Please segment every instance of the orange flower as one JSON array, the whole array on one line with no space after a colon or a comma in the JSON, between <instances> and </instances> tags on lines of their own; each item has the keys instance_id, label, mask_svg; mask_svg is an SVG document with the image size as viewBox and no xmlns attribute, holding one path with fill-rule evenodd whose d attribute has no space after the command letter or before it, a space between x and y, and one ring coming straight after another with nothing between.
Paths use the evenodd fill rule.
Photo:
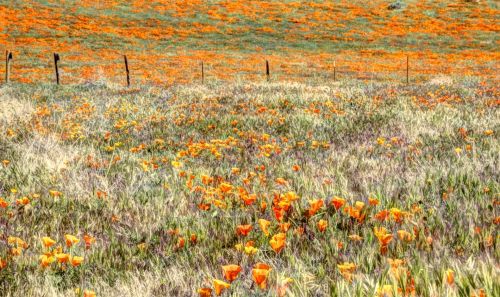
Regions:
<instances>
[{"instance_id":1,"label":"orange flower","mask_svg":"<svg viewBox=\"0 0 500 297\"><path fill-rule=\"evenodd\" d=\"M296 165L293 165L292 169L294 169L292 170L296 172L299 171L301 169L299 165L295 164Z\"/></svg>"},{"instance_id":2,"label":"orange flower","mask_svg":"<svg viewBox=\"0 0 500 297\"><path fill-rule=\"evenodd\" d=\"M0 208L7 208L9 204L1 197L0 198Z\"/></svg>"},{"instance_id":3,"label":"orange flower","mask_svg":"<svg viewBox=\"0 0 500 297\"><path fill-rule=\"evenodd\" d=\"M395 222L400 223L403 221L404 217L407 213L400 210L401 209L396 208L392 208L389 210Z\"/></svg>"},{"instance_id":4,"label":"orange flower","mask_svg":"<svg viewBox=\"0 0 500 297\"><path fill-rule=\"evenodd\" d=\"M238 275L241 271L242 269L239 265L231 264L230 265L226 265L222 266L222 271L223 269L224 276L227 281L232 282L236 279Z\"/></svg>"},{"instance_id":5,"label":"orange flower","mask_svg":"<svg viewBox=\"0 0 500 297\"><path fill-rule=\"evenodd\" d=\"M291 225L291 223L280 223L279 225L281 233L282 232L287 232L289 229Z\"/></svg>"},{"instance_id":6,"label":"orange flower","mask_svg":"<svg viewBox=\"0 0 500 297\"><path fill-rule=\"evenodd\" d=\"M226 193L230 192L233 188L233 186L227 183L222 183L219 186L219 190L220 188L221 192Z\"/></svg>"},{"instance_id":7,"label":"orange flower","mask_svg":"<svg viewBox=\"0 0 500 297\"><path fill-rule=\"evenodd\" d=\"M450 286L452 286L454 283L454 271L450 269L447 269L445 272L445 276L447 284Z\"/></svg>"},{"instance_id":8,"label":"orange flower","mask_svg":"<svg viewBox=\"0 0 500 297\"><path fill-rule=\"evenodd\" d=\"M379 204L379 200L375 198L368 198L369 205L375 206Z\"/></svg>"},{"instance_id":9,"label":"orange flower","mask_svg":"<svg viewBox=\"0 0 500 297\"><path fill-rule=\"evenodd\" d=\"M276 178L275 182L280 185L287 185L287 181L283 178L279 177L281 178Z\"/></svg>"},{"instance_id":10,"label":"orange flower","mask_svg":"<svg viewBox=\"0 0 500 297\"><path fill-rule=\"evenodd\" d=\"M65 239L67 247L71 247L75 244L76 244L81 240L76 237L72 235L66 234L65 237Z\"/></svg>"},{"instance_id":11,"label":"orange flower","mask_svg":"<svg viewBox=\"0 0 500 297\"><path fill-rule=\"evenodd\" d=\"M345 199L344 199L336 196L332 199L331 203L337 211L338 210L345 204Z\"/></svg>"},{"instance_id":12,"label":"orange flower","mask_svg":"<svg viewBox=\"0 0 500 297\"><path fill-rule=\"evenodd\" d=\"M273 206L273 211L276 219L281 222L283 219L285 214L285 210L283 208L279 207L277 207Z\"/></svg>"},{"instance_id":13,"label":"orange flower","mask_svg":"<svg viewBox=\"0 0 500 297\"><path fill-rule=\"evenodd\" d=\"M84 290L83 295L85 297L96 297L96 295L94 291L90 290Z\"/></svg>"},{"instance_id":14,"label":"orange flower","mask_svg":"<svg viewBox=\"0 0 500 297\"><path fill-rule=\"evenodd\" d=\"M317 223L317 227L320 232L324 232L326 229L328 225L328 221L323 219L321 220Z\"/></svg>"},{"instance_id":15,"label":"orange flower","mask_svg":"<svg viewBox=\"0 0 500 297\"><path fill-rule=\"evenodd\" d=\"M412 234L404 230L398 230L397 232L399 239L403 241L410 242L413 240Z\"/></svg>"},{"instance_id":16,"label":"orange flower","mask_svg":"<svg viewBox=\"0 0 500 297\"><path fill-rule=\"evenodd\" d=\"M73 267L79 266L82 262L83 262L84 258L79 256L74 256L70 258L70 261Z\"/></svg>"},{"instance_id":17,"label":"orange flower","mask_svg":"<svg viewBox=\"0 0 500 297\"><path fill-rule=\"evenodd\" d=\"M207 175L201 175L202 182L204 185L208 185L213 182L214 179L211 177Z\"/></svg>"},{"instance_id":18,"label":"orange flower","mask_svg":"<svg viewBox=\"0 0 500 297\"><path fill-rule=\"evenodd\" d=\"M495 133L494 132L494 131L490 129L486 130L483 132L484 135L489 136Z\"/></svg>"},{"instance_id":19,"label":"orange flower","mask_svg":"<svg viewBox=\"0 0 500 297\"><path fill-rule=\"evenodd\" d=\"M267 286L267 280L269 273L271 269L269 265L262 263L257 263L252 270L252 275L255 282L261 289L265 289Z\"/></svg>"},{"instance_id":20,"label":"orange flower","mask_svg":"<svg viewBox=\"0 0 500 297\"><path fill-rule=\"evenodd\" d=\"M204 288L197 289L199 290L197 291L200 297L210 297L212 294L212 290L213 289L209 288L204 287Z\"/></svg>"},{"instance_id":21,"label":"orange flower","mask_svg":"<svg viewBox=\"0 0 500 297\"><path fill-rule=\"evenodd\" d=\"M322 199L312 199L314 200L309 200L310 207L309 207L307 215L310 217L317 213L320 210L324 203Z\"/></svg>"},{"instance_id":22,"label":"orange flower","mask_svg":"<svg viewBox=\"0 0 500 297\"><path fill-rule=\"evenodd\" d=\"M217 296L220 296L224 290L229 288L230 286L231 285L223 281L216 279L215 280L214 278L213 283L215 290Z\"/></svg>"},{"instance_id":23,"label":"orange flower","mask_svg":"<svg viewBox=\"0 0 500 297\"><path fill-rule=\"evenodd\" d=\"M271 222L267 220L263 219L259 219L258 222L261 229L263 233L267 236L269 236L269 234L268 227L269 227Z\"/></svg>"},{"instance_id":24,"label":"orange flower","mask_svg":"<svg viewBox=\"0 0 500 297\"><path fill-rule=\"evenodd\" d=\"M68 254L62 253L58 253L54 255L59 263L65 263L69 261L70 257L70 255Z\"/></svg>"},{"instance_id":25,"label":"orange flower","mask_svg":"<svg viewBox=\"0 0 500 297\"><path fill-rule=\"evenodd\" d=\"M241 197L244 202L244 204L248 206L254 203L257 198L257 195L255 194L252 194L248 195L242 195Z\"/></svg>"},{"instance_id":26,"label":"orange flower","mask_svg":"<svg viewBox=\"0 0 500 297\"><path fill-rule=\"evenodd\" d=\"M486 293L485 293L484 289L478 289L480 290L475 290L472 292L471 293L470 297L487 297Z\"/></svg>"},{"instance_id":27,"label":"orange flower","mask_svg":"<svg viewBox=\"0 0 500 297\"><path fill-rule=\"evenodd\" d=\"M345 279L350 281L354 272L356 268L356 265L353 263L345 262L342 264L338 264L337 266L340 272L340 273Z\"/></svg>"},{"instance_id":28,"label":"orange flower","mask_svg":"<svg viewBox=\"0 0 500 297\"><path fill-rule=\"evenodd\" d=\"M375 219L376 219L382 222L386 220L388 218L389 214L390 214L388 210L383 210L374 215Z\"/></svg>"},{"instance_id":29,"label":"orange flower","mask_svg":"<svg viewBox=\"0 0 500 297\"><path fill-rule=\"evenodd\" d=\"M237 235L246 236L247 236L252 229L252 225L248 224L246 225L238 225L236 230Z\"/></svg>"},{"instance_id":30,"label":"orange flower","mask_svg":"<svg viewBox=\"0 0 500 297\"><path fill-rule=\"evenodd\" d=\"M40 258L41 266L45 268L46 267L47 267L56 260L56 258L52 256L47 255L43 254L45 255L41 255Z\"/></svg>"},{"instance_id":31,"label":"orange flower","mask_svg":"<svg viewBox=\"0 0 500 297\"><path fill-rule=\"evenodd\" d=\"M19 199L16 199L16 204L19 205L25 205L29 204L30 201L28 197L23 197Z\"/></svg>"},{"instance_id":32,"label":"orange flower","mask_svg":"<svg viewBox=\"0 0 500 297\"><path fill-rule=\"evenodd\" d=\"M383 227L375 227L374 230L374 232L379 241L380 246L380 250L381 254L385 254L386 253L388 244L392 241L393 237L393 235L389 233L387 233L387 229L386 229Z\"/></svg>"},{"instance_id":33,"label":"orange flower","mask_svg":"<svg viewBox=\"0 0 500 297\"><path fill-rule=\"evenodd\" d=\"M42 241L44 246L46 247L50 247L54 245L57 242L49 237L42 237Z\"/></svg>"},{"instance_id":34,"label":"orange flower","mask_svg":"<svg viewBox=\"0 0 500 297\"><path fill-rule=\"evenodd\" d=\"M185 245L185 241L184 237L179 237L177 241L177 246L175 246L179 249L183 248Z\"/></svg>"},{"instance_id":35,"label":"orange flower","mask_svg":"<svg viewBox=\"0 0 500 297\"><path fill-rule=\"evenodd\" d=\"M271 246L276 253L278 253L284 248L285 244L286 234L284 233L279 233L275 235L274 235L270 241L269 242Z\"/></svg>"},{"instance_id":36,"label":"orange flower","mask_svg":"<svg viewBox=\"0 0 500 297\"><path fill-rule=\"evenodd\" d=\"M86 249L90 249L91 244L95 242L95 240L92 236L85 234L83 237L85 244Z\"/></svg>"},{"instance_id":37,"label":"orange flower","mask_svg":"<svg viewBox=\"0 0 500 297\"><path fill-rule=\"evenodd\" d=\"M7 261L2 259L0 256L0 270L1 270L7 266Z\"/></svg>"}]
</instances>

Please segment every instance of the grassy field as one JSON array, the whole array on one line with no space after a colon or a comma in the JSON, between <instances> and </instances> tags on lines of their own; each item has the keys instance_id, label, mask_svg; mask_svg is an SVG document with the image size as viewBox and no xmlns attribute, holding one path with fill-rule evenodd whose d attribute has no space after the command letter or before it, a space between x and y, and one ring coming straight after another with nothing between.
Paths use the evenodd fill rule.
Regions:
<instances>
[{"instance_id":1,"label":"grassy field","mask_svg":"<svg viewBox=\"0 0 500 297\"><path fill-rule=\"evenodd\" d=\"M498 0L314 1L241 0L179 1L165 0L95 1L13 0L0 2L0 50L12 53L10 84L0 84L0 297L35 296L115 297L135 296L361 296L500 297L499 227L500 221L500 128L499 49L500 13ZM53 53L60 54L61 86L55 86ZM130 64L131 88L125 88L124 54ZM266 60L271 64L269 81L264 75ZM201 83L201 61L206 75ZM405 84L409 59L409 83Z\"/></svg>"},{"instance_id":2,"label":"grassy field","mask_svg":"<svg viewBox=\"0 0 500 297\"><path fill-rule=\"evenodd\" d=\"M152 85L130 90L106 83L66 86L14 84L0 87L0 296L131 296L235 296L500 296L498 233L499 214L499 87L474 79L442 77L427 83L407 86L395 83L366 83L354 80L311 84L284 82L256 83L214 81L206 85L188 85L165 88Z\"/></svg>"}]
</instances>

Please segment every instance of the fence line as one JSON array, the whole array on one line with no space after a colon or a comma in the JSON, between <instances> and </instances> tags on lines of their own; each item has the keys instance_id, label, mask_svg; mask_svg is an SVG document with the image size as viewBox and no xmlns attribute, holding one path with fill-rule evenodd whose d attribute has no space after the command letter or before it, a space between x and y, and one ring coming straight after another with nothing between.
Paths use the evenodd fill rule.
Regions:
<instances>
[{"instance_id":1,"label":"fence line","mask_svg":"<svg viewBox=\"0 0 500 297\"><path fill-rule=\"evenodd\" d=\"M359 63L352 65L337 65L337 59L333 63L333 69L329 63L320 64L320 62L279 63L274 67L273 78L279 80L285 78L317 78L332 79L335 83L338 79L338 74L341 73L344 78L349 77L353 77L357 79L382 80L396 80L398 76L402 79L400 66L385 65L379 62L371 63L373 69L369 71L368 63L364 63L365 67L361 67ZM496 69L496 62L494 67L482 67L477 65L461 69L457 67L445 66L438 67L419 67L410 65L410 59L409 55L406 55L406 66L404 70L406 75L406 84L409 85L411 80L418 81L410 78L410 66L412 67L413 78L418 78L424 75L435 74L448 74L453 70L458 70L458 74L467 74L467 72L484 73L491 72L492 69ZM222 73L212 72L217 78L228 76L248 76L257 78L262 72L248 66L238 64L239 68L225 68L227 73ZM173 68L177 68L169 78L173 78L176 82L184 80L188 81L193 80L193 72L187 72L191 77L187 79L177 74L186 74L186 72L181 72L181 69L195 69L189 66L193 62L188 60L188 62L184 63L173 61L168 61L166 65ZM13 59L13 53L7 49L6 54L5 81L7 84L11 79L11 63ZM58 53L54 53L54 63L56 79L56 83L60 85L60 66L61 58ZM130 70L128 57L124 55L126 80L127 86L131 86L130 79ZM142 73L150 73L159 74L159 69L146 69L139 64L145 61L141 61L136 65L136 69L142 70ZM270 60L265 59L265 76L267 81L271 81L271 77ZM201 61L201 83L204 84L206 79L206 65L204 61ZM105 67L115 65L113 62L97 65L95 68ZM211 66L215 67L224 65L224 61L218 61ZM387 75L382 79L378 74ZM353 60L344 60L344 63L348 63ZM383 66L388 70L379 70ZM497 79L497 74L491 75ZM375 72L374 65L378 66ZM70 67L69 72L75 69Z\"/></svg>"}]
</instances>

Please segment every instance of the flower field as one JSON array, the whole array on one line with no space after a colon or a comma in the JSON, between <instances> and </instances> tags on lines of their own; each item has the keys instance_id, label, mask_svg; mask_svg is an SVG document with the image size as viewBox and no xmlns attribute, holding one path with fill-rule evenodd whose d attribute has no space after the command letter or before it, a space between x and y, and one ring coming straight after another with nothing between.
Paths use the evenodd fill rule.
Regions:
<instances>
[{"instance_id":1,"label":"flower field","mask_svg":"<svg viewBox=\"0 0 500 297\"><path fill-rule=\"evenodd\" d=\"M7 60L0 74L0 297L35 296L65 297L252 296L500 297L500 180L499 39L499 9L497 1L381 1L221 1L109 0L91 1L15 0L0 2L0 50L5 50ZM124 60L130 68L131 85L127 87ZM57 56L58 77L53 72Z\"/></svg>"},{"instance_id":2,"label":"flower field","mask_svg":"<svg viewBox=\"0 0 500 297\"><path fill-rule=\"evenodd\" d=\"M463 80L447 84L430 83L411 86L351 81L314 86L298 83L219 83L171 87L114 88L103 85L68 86L32 85L13 85L0 88L0 160L0 286L3 296L233 296L499 296L498 242L499 202L498 87L476 80Z\"/></svg>"},{"instance_id":3,"label":"flower field","mask_svg":"<svg viewBox=\"0 0 500 297\"><path fill-rule=\"evenodd\" d=\"M498 79L499 44L498 33L500 29L498 1L479 1L401 1L400 9L389 9L390 2L384 0L362 1L199 1L144 0L124 1L109 0L91 1L31 1L18 0L0 2L0 47L14 53L12 80L24 82L53 82L52 53L61 54L62 83L79 83L104 79L124 84L123 55L129 56L134 84L151 83L163 85L191 82L199 78L199 64L203 60L207 67L207 79L233 81L237 79L254 80L262 75L265 59L270 60L273 77L277 80L308 81L331 77L335 64L339 78L352 79L402 81L406 67L406 56L409 55L412 81L422 81L437 74L468 76L479 76Z\"/></svg>"}]
</instances>

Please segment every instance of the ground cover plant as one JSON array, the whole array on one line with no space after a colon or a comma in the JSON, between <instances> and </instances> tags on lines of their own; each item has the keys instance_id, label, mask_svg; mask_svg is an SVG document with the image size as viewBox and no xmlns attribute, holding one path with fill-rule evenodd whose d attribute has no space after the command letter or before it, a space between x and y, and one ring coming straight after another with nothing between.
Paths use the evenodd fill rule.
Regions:
<instances>
[{"instance_id":1,"label":"ground cover plant","mask_svg":"<svg viewBox=\"0 0 500 297\"><path fill-rule=\"evenodd\" d=\"M355 81L319 82L315 85L290 82L222 82L169 87L146 86L128 89L106 84L67 86L13 84L1 87L0 126L0 287L3 296L401 296L497 296L500 291L498 265L499 187L498 183L499 137L498 87L478 79L445 79L416 85Z\"/></svg>"},{"instance_id":2,"label":"ground cover plant","mask_svg":"<svg viewBox=\"0 0 500 297\"><path fill-rule=\"evenodd\" d=\"M54 1L40 0L32 1L16 0L0 2L0 47L15 53L11 79L24 82L48 82L53 80L52 55L55 51L61 55L62 82L77 83L104 78L123 83L123 54L128 55L134 83L173 84L191 82L199 77L199 63L204 60L208 79L231 80L238 78L253 80L263 73L264 59L269 60L275 78L297 81L329 75L336 64L339 77L348 78L401 80L405 70L406 55L410 55L413 80L425 80L437 74L472 75L498 78L499 16L498 2L489 0L479 1L456 0L450 1L389 1L383 0L357 1L170 1L162 0L142 1Z\"/></svg>"},{"instance_id":3,"label":"ground cover plant","mask_svg":"<svg viewBox=\"0 0 500 297\"><path fill-rule=\"evenodd\" d=\"M6 51L5 67L0 67L0 287L0 296L132 296L370 296L487 297L500 296L499 254L499 131L500 125L498 76L500 17L497 0L306 1L237 1L107 0L93 1L13 0L0 2L0 50Z\"/></svg>"}]
</instances>

